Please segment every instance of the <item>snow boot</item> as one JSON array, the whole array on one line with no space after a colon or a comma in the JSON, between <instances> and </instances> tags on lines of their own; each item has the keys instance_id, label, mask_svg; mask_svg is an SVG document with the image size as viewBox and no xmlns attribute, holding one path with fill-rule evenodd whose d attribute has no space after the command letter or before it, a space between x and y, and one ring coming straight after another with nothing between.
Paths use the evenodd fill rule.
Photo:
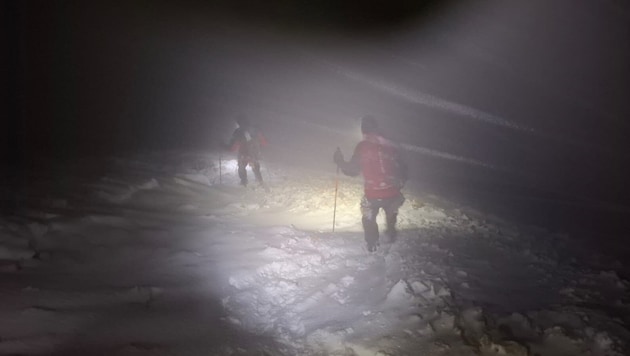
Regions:
<instances>
[{"instance_id":1,"label":"snow boot","mask_svg":"<svg viewBox=\"0 0 630 356\"><path fill-rule=\"evenodd\" d=\"M378 240L377 242L373 242L367 243L366 247L367 251L371 253L376 252L379 246Z\"/></svg>"}]
</instances>

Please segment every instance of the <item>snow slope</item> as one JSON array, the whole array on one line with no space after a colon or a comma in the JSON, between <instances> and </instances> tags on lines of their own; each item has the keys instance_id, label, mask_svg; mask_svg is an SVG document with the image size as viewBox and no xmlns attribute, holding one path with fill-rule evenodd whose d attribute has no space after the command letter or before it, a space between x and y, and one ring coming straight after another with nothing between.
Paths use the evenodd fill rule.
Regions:
<instances>
[{"instance_id":1,"label":"snow slope","mask_svg":"<svg viewBox=\"0 0 630 356\"><path fill-rule=\"evenodd\" d=\"M332 233L335 175L266 161L262 170L271 190L238 187L234 160L223 160L219 178L218 152L160 152L111 159L96 180L79 180L44 195L34 183L28 200L15 193L16 210L0 219L0 355L472 355L621 355L627 352L630 283L618 274L625 265L569 243L569 237L552 235L541 229L518 226L436 197L409 190L399 218L400 237L394 244L382 243L380 251L371 255L364 250L358 207L362 180L340 177L335 233ZM54 178L44 175L39 180L41 187Z\"/></svg>"}]
</instances>

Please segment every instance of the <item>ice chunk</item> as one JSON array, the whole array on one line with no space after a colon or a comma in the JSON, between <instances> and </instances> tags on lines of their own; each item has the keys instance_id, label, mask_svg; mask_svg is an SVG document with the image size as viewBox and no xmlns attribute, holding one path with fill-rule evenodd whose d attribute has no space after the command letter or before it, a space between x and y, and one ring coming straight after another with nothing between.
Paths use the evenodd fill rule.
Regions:
<instances>
[{"instance_id":1,"label":"ice chunk","mask_svg":"<svg viewBox=\"0 0 630 356\"><path fill-rule=\"evenodd\" d=\"M454 328L455 324L455 316L444 312L442 312L437 318L430 322L431 326L435 332L439 332L450 331Z\"/></svg>"},{"instance_id":2,"label":"ice chunk","mask_svg":"<svg viewBox=\"0 0 630 356\"><path fill-rule=\"evenodd\" d=\"M387 294L386 299L386 303L398 303L405 302L413 300L413 296L406 281L400 279L391 289L389 293Z\"/></svg>"},{"instance_id":3,"label":"ice chunk","mask_svg":"<svg viewBox=\"0 0 630 356\"><path fill-rule=\"evenodd\" d=\"M421 294L427 292L429 289L429 287L423 283L419 281L414 281L410 283L410 285L414 293L419 294Z\"/></svg>"}]
</instances>

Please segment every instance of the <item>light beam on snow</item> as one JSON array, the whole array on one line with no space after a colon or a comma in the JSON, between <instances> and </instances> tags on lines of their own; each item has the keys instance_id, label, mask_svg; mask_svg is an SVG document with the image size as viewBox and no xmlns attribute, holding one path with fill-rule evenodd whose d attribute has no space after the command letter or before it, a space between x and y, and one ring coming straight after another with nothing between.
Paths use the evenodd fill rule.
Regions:
<instances>
[{"instance_id":1,"label":"light beam on snow","mask_svg":"<svg viewBox=\"0 0 630 356\"><path fill-rule=\"evenodd\" d=\"M223 171L223 172L227 172L234 171L238 169L238 163L236 159L226 159L228 160L222 159L221 163L221 167Z\"/></svg>"},{"instance_id":2,"label":"light beam on snow","mask_svg":"<svg viewBox=\"0 0 630 356\"><path fill-rule=\"evenodd\" d=\"M493 165L469 158L464 157L427 148L406 144L401 144L401 147L409 151L418 153L429 156L434 157L451 160L481 167L498 170L504 170L494 165Z\"/></svg>"},{"instance_id":3,"label":"light beam on snow","mask_svg":"<svg viewBox=\"0 0 630 356\"><path fill-rule=\"evenodd\" d=\"M383 81L375 79L324 60L317 60L335 72L348 78L368 85L376 89L394 96L401 97L409 101L429 107L442 110L456 114L461 116L493 125L526 132L534 132L534 129L523 126L507 120L495 115L468 106L443 99L423 92L412 90Z\"/></svg>"},{"instance_id":4,"label":"light beam on snow","mask_svg":"<svg viewBox=\"0 0 630 356\"><path fill-rule=\"evenodd\" d=\"M501 167L470 158L429 148L404 143L400 143L400 147L407 151L441 159L445 159L466 164L472 165L489 169L504 171L511 171L503 167ZM327 133L350 138L355 141L360 141L363 139L363 135L359 128L358 128L351 133L346 130L337 129L330 126L317 123L306 120L302 120L294 117L291 122L298 122L313 129L322 131ZM346 118L339 118L340 122ZM282 120L277 118L276 118L276 120Z\"/></svg>"},{"instance_id":5,"label":"light beam on snow","mask_svg":"<svg viewBox=\"0 0 630 356\"><path fill-rule=\"evenodd\" d=\"M472 120L529 134L539 138L598 152L610 155L618 154L617 152L609 147L600 147L581 140L571 138L564 135L552 135L534 129L505 119L499 116L468 106L454 102L426 93L416 90L409 89L383 80L379 80L322 59L315 59L316 62L321 64L328 68L334 72L352 80L365 84L380 91L424 106L449 112Z\"/></svg>"}]
</instances>

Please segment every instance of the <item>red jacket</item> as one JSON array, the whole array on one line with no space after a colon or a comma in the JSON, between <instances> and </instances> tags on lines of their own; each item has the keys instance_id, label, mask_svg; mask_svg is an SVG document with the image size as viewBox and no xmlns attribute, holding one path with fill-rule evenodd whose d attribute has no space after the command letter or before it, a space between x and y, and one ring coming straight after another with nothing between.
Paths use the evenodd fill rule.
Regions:
<instances>
[{"instance_id":1,"label":"red jacket","mask_svg":"<svg viewBox=\"0 0 630 356\"><path fill-rule=\"evenodd\" d=\"M240 158L256 161L260 158L260 151L261 147L266 146L268 142L261 132L251 125L247 127L240 127L235 130L228 145L232 151L237 152Z\"/></svg>"},{"instance_id":2,"label":"red jacket","mask_svg":"<svg viewBox=\"0 0 630 356\"><path fill-rule=\"evenodd\" d=\"M407 168L402 159L398 148L396 144L376 134L365 134L364 139L356 146L352 157L349 162L345 162L339 166L345 174L353 176L362 173L364 180L364 188L365 196L369 199L381 199L394 197L399 195L407 177Z\"/></svg>"}]
</instances>

